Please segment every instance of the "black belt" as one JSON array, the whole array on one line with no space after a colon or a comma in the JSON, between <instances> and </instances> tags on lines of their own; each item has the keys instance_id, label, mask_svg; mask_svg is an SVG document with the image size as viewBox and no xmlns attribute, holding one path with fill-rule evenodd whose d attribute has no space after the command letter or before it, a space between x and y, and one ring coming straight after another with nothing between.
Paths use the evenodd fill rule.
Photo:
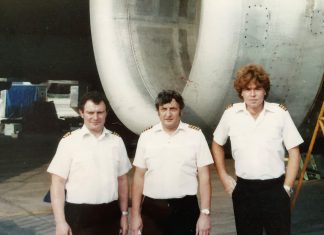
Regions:
<instances>
[{"instance_id":1,"label":"black belt","mask_svg":"<svg viewBox=\"0 0 324 235\"><path fill-rule=\"evenodd\" d=\"M88 210L86 209L92 209L94 210L102 208L107 209L111 208L109 207L113 207L117 206L118 208L118 201L116 200L113 201L108 203L96 204L78 203L65 202L65 206L77 208Z\"/></svg>"},{"instance_id":2,"label":"black belt","mask_svg":"<svg viewBox=\"0 0 324 235\"><path fill-rule=\"evenodd\" d=\"M246 179L239 177L237 177L237 183L259 185L257 184L264 185L270 185L279 184L283 184L285 177L285 175L283 175L277 178L263 180L257 179Z\"/></svg>"},{"instance_id":3,"label":"black belt","mask_svg":"<svg viewBox=\"0 0 324 235\"><path fill-rule=\"evenodd\" d=\"M159 211L163 214L167 214L171 213L175 211L184 210L186 210L196 204L198 205L197 195L187 195L187 196L180 198L160 199L156 199L145 196L144 196L142 204L144 210L148 212L152 210Z\"/></svg>"},{"instance_id":4,"label":"black belt","mask_svg":"<svg viewBox=\"0 0 324 235\"><path fill-rule=\"evenodd\" d=\"M177 198L163 199L156 199L146 196L143 197L143 202L154 203L166 203L170 206L177 205L181 205L189 203L191 203L197 200L197 196L195 195L187 195L181 198Z\"/></svg>"}]
</instances>

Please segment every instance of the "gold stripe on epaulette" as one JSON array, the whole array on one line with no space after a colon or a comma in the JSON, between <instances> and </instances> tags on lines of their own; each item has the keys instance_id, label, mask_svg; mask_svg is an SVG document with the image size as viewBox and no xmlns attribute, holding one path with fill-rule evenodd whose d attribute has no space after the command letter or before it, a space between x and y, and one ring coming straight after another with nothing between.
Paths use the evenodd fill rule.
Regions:
<instances>
[{"instance_id":1,"label":"gold stripe on epaulette","mask_svg":"<svg viewBox=\"0 0 324 235\"><path fill-rule=\"evenodd\" d=\"M234 106L232 105L234 104L229 104L225 109L226 110Z\"/></svg>"},{"instance_id":2,"label":"gold stripe on epaulette","mask_svg":"<svg viewBox=\"0 0 324 235\"><path fill-rule=\"evenodd\" d=\"M147 128L142 131L142 133L152 128L154 126L151 126Z\"/></svg>"},{"instance_id":3,"label":"gold stripe on epaulette","mask_svg":"<svg viewBox=\"0 0 324 235\"><path fill-rule=\"evenodd\" d=\"M110 133L116 136L120 137L120 135L116 132L114 132Z\"/></svg>"},{"instance_id":4,"label":"gold stripe on epaulette","mask_svg":"<svg viewBox=\"0 0 324 235\"><path fill-rule=\"evenodd\" d=\"M189 128L199 131L197 130L200 130L200 128L196 126L192 125L188 125Z\"/></svg>"},{"instance_id":5,"label":"gold stripe on epaulette","mask_svg":"<svg viewBox=\"0 0 324 235\"><path fill-rule=\"evenodd\" d=\"M70 134L71 136L71 132L68 132L64 134L62 138L65 138L69 136Z\"/></svg>"},{"instance_id":6,"label":"gold stripe on epaulette","mask_svg":"<svg viewBox=\"0 0 324 235\"><path fill-rule=\"evenodd\" d=\"M279 107L283 109L285 111L287 111L288 110L286 106L283 104L279 104Z\"/></svg>"}]
</instances>

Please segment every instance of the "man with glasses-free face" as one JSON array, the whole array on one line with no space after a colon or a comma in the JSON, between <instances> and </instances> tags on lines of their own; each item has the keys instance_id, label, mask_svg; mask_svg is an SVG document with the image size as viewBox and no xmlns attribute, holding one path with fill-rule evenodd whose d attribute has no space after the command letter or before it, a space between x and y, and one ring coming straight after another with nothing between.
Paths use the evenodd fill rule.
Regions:
<instances>
[{"instance_id":1,"label":"man with glasses-free face","mask_svg":"<svg viewBox=\"0 0 324 235\"><path fill-rule=\"evenodd\" d=\"M234 85L239 97L244 101L229 106L225 111L214 133L212 148L214 158L218 174L226 192L232 196L237 233L239 235L262 235L264 228L267 235L285 235L290 234L290 196L298 170L300 157L299 146L303 141L286 108L282 105L265 101L270 89L270 81L268 75L260 65L251 64L241 67L238 71ZM235 161L235 172L238 180L233 179L227 172L225 166L223 146L226 142L230 136L232 156ZM284 162L285 154L285 147L288 152L289 158L286 171Z\"/></svg>"},{"instance_id":2,"label":"man with glasses-free face","mask_svg":"<svg viewBox=\"0 0 324 235\"><path fill-rule=\"evenodd\" d=\"M144 235L205 235L210 234L211 223L210 218L211 188L209 174L209 165L213 163L212 157L207 143L201 130L197 127L181 122L181 114L184 104L182 97L178 92L167 90L159 93L155 102L160 122L152 127L144 131L140 136L138 143L134 162L135 170L132 188L132 219L131 224L132 234L135 235L142 233ZM197 196L198 181L201 203L199 208Z\"/></svg>"}]
</instances>

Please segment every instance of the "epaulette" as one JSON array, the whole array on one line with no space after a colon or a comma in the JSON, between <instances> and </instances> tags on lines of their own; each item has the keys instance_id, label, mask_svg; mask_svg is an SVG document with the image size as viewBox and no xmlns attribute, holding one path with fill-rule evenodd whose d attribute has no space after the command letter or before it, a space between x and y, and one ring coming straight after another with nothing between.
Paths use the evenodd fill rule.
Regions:
<instances>
[{"instance_id":1,"label":"epaulette","mask_svg":"<svg viewBox=\"0 0 324 235\"><path fill-rule=\"evenodd\" d=\"M151 126L147 128L142 131L142 133L152 128L154 126Z\"/></svg>"},{"instance_id":2,"label":"epaulette","mask_svg":"<svg viewBox=\"0 0 324 235\"><path fill-rule=\"evenodd\" d=\"M120 135L116 132L114 132L110 133L116 136L120 137Z\"/></svg>"},{"instance_id":3,"label":"epaulette","mask_svg":"<svg viewBox=\"0 0 324 235\"><path fill-rule=\"evenodd\" d=\"M283 109L285 111L287 111L288 110L286 106L283 104L279 104L279 107Z\"/></svg>"},{"instance_id":4,"label":"epaulette","mask_svg":"<svg viewBox=\"0 0 324 235\"><path fill-rule=\"evenodd\" d=\"M189 128L199 131L201 129L199 127L192 125L188 125Z\"/></svg>"},{"instance_id":5,"label":"epaulette","mask_svg":"<svg viewBox=\"0 0 324 235\"><path fill-rule=\"evenodd\" d=\"M70 134L71 136L71 132L68 132L64 134L62 138L65 138L69 136Z\"/></svg>"},{"instance_id":6,"label":"epaulette","mask_svg":"<svg viewBox=\"0 0 324 235\"><path fill-rule=\"evenodd\" d=\"M225 109L226 110L234 106L232 105L234 104L229 104Z\"/></svg>"}]
</instances>

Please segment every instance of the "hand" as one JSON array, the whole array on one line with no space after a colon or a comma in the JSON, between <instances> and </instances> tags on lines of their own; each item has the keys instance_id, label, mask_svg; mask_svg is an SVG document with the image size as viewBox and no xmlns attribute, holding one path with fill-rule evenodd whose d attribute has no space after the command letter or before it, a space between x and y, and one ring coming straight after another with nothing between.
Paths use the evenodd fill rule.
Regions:
<instances>
[{"instance_id":1,"label":"hand","mask_svg":"<svg viewBox=\"0 0 324 235\"><path fill-rule=\"evenodd\" d=\"M134 214L136 213L132 214L131 221L131 233L132 235L136 235L141 234L142 228L143 230L143 225L141 215L139 214ZM139 232L140 230L140 234Z\"/></svg>"},{"instance_id":2,"label":"hand","mask_svg":"<svg viewBox=\"0 0 324 235\"><path fill-rule=\"evenodd\" d=\"M287 185L285 185L283 186L285 190L289 197L291 197L293 193L293 189L289 186Z\"/></svg>"},{"instance_id":3,"label":"hand","mask_svg":"<svg viewBox=\"0 0 324 235\"><path fill-rule=\"evenodd\" d=\"M224 186L225 191L231 196L233 192L235 187L236 187L236 182L233 177L232 177L229 175L225 175L222 180L222 182Z\"/></svg>"},{"instance_id":4,"label":"hand","mask_svg":"<svg viewBox=\"0 0 324 235\"><path fill-rule=\"evenodd\" d=\"M210 216L208 215L200 214L200 216L197 222L196 229L196 235L209 235L210 233L211 225Z\"/></svg>"},{"instance_id":5,"label":"hand","mask_svg":"<svg viewBox=\"0 0 324 235\"><path fill-rule=\"evenodd\" d=\"M56 225L56 230L55 235L72 235L72 231L70 227L66 221L58 223Z\"/></svg>"},{"instance_id":6,"label":"hand","mask_svg":"<svg viewBox=\"0 0 324 235\"><path fill-rule=\"evenodd\" d=\"M128 233L128 216L123 215L121 216L120 225L120 234L123 235L127 235Z\"/></svg>"}]
</instances>

